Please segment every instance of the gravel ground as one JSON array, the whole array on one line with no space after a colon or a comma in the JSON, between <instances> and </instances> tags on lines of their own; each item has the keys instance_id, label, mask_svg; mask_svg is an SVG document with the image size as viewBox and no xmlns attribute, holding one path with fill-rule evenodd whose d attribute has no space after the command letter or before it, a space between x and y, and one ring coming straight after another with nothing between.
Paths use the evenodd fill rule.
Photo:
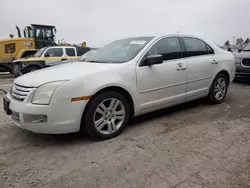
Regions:
<instances>
[{"instance_id":1,"label":"gravel ground","mask_svg":"<svg viewBox=\"0 0 250 188\"><path fill-rule=\"evenodd\" d=\"M38 187L46 188L51 187L68 187L91 188L99 187L110 188L145 188L149 187L160 188L250 188L250 84L235 83L230 86L228 95L224 103L219 105L211 105L202 100L196 101L148 114L135 118L122 135L110 140L99 142L94 141L86 135L77 134L57 135L47 135L35 134L15 127L4 113L0 103L0 187L17 187L21 188ZM0 79L0 88L8 88L12 80L10 76L1 74Z\"/></svg>"}]
</instances>

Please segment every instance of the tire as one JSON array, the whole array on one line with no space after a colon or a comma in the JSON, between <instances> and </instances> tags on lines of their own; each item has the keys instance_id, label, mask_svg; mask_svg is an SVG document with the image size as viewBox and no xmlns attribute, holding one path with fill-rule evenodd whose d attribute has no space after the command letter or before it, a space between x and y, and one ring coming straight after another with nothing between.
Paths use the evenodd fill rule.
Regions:
<instances>
[{"instance_id":1,"label":"tire","mask_svg":"<svg viewBox=\"0 0 250 188\"><path fill-rule=\"evenodd\" d=\"M222 73L219 73L215 78L211 86L209 93L208 98L211 103L218 104L223 102L227 94L228 89L229 81L226 75ZM217 86L220 85L220 87ZM223 83L225 84L222 84ZM219 94L220 93L222 94Z\"/></svg>"},{"instance_id":2,"label":"tire","mask_svg":"<svg viewBox=\"0 0 250 188\"><path fill-rule=\"evenodd\" d=\"M99 94L89 101L87 108L83 116L83 122L82 120L81 130L84 130L95 139L99 140L103 140L108 139L115 137L120 134L128 122L130 115L130 108L128 100L121 94L115 91L104 92ZM102 106L105 105L106 109Z\"/></svg>"},{"instance_id":3,"label":"tire","mask_svg":"<svg viewBox=\"0 0 250 188\"><path fill-rule=\"evenodd\" d=\"M26 73L33 72L39 70L40 68L36 66L30 66L30 68L29 66L25 72Z\"/></svg>"}]
</instances>

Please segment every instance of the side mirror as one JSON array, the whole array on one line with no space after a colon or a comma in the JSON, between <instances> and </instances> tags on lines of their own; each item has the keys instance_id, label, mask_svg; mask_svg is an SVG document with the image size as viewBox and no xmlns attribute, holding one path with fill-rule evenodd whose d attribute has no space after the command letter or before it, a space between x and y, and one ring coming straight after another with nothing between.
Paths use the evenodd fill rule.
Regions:
<instances>
[{"instance_id":1,"label":"side mirror","mask_svg":"<svg viewBox=\"0 0 250 188\"><path fill-rule=\"evenodd\" d=\"M142 66L150 66L156 64L162 64L163 62L163 56L159 54L155 54L153 55L149 55L143 62Z\"/></svg>"},{"instance_id":2,"label":"side mirror","mask_svg":"<svg viewBox=\"0 0 250 188\"><path fill-rule=\"evenodd\" d=\"M49 57L51 56L47 53L45 53L44 57Z\"/></svg>"}]
</instances>

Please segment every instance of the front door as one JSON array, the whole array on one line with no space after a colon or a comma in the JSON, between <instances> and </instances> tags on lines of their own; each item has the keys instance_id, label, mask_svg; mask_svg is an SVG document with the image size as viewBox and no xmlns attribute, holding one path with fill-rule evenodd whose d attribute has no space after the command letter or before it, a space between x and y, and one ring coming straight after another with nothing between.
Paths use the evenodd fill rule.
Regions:
<instances>
[{"instance_id":1,"label":"front door","mask_svg":"<svg viewBox=\"0 0 250 188\"><path fill-rule=\"evenodd\" d=\"M50 64L52 64L56 62L63 61L61 60L65 60L67 59L65 55L64 56L63 48L59 48L53 47L54 48L50 48L45 52L44 56L45 58L45 62L46 66L50 66Z\"/></svg>"},{"instance_id":2,"label":"front door","mask_svg":"<svg viewBox=\"0 0 250 188\"><path fill-rule=\"evenodd\" d=\"M187 69L186 60L182 58L183 56L179 38L177 37L169 37L158 40L146 54L144 58L149 55L156 54L161 54L163 57L163 63L150 66L139 66L136 68L137 78L137 82L139 97L140 102L139 107L141 111L168 106L168 104L178 103L186 98L187 82Z\"/></svg>"},{"instance_id":3,"label":"front door","mask_svg":"<svg viewBox=\"0 0 250 188\"><path fill-rule=\"evenodd\" d=\"M188 78L187 97L189 98L194 97L198 97L207 93L208 93L212 80L213 69L217 68L215 63L217 63L214 58L214 52L212 48L200 39L189 37L184 37L183 39L185 48L186 48L187 63L188 73Z\"/></svg>"}]
</instances>

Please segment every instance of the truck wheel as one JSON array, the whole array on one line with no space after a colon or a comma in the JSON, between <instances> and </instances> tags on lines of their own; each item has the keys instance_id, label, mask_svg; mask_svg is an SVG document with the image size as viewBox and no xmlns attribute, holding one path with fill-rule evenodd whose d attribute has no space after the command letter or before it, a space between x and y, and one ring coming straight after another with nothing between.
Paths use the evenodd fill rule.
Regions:
<instances>
[{"instance_id":1,"label":"truck wheel","mask_svg":"<svg viewBox=\"0 0 250 188\"><path fill-rule=\"evenodd\" d=\"M90 100L85 113L84 114L82 125L87 132L94 138L100 140L109 139L114 137L120 134L127 123L130 117L130 108L128 100L124 96L119 93L115 91L109 91L100 94Z\"/></svg>"},{"instance_id":2,"label":"truck wheel","mask_svg":"<svg viewBox=\"0 0 250 188\"><path fill-rule=\"evenodd\" d=\"M33 72L39 70L40 68L36 66L31 66L30 68L29 66L25 72L26 73Z\"/></svg>"},{"instance_id":3,"label":"truck wheel","mask_svg":"<svg viewBox=\"0 0 250 188\"><path fill-rule=\"evenodd\" d=\"M228 87L229 82L225 74L218 74L215 78L210 89L210 91L208 97L210 102L217 104L222 103L225 98L227 93Z\"/></svg>"}]
</instances>

